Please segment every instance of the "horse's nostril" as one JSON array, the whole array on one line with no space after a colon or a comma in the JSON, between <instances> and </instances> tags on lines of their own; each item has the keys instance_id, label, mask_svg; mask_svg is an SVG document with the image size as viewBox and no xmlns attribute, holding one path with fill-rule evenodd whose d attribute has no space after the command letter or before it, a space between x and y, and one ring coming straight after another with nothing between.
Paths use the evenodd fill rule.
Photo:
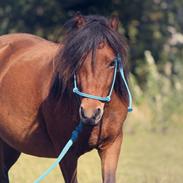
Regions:
<instances>
[{"instance_id":1,"label":"horse's nostril","mask_svg":"<svg viewBox=\"0 0 183 183\"><path fill-rule=\"evenodd\" d=\"M95 117L99 116L101 112L101 109L99 108L97 108L95 113Z\"/></svg>"},{"instance_id":2,"label":"horse's nostril","mask_svg":"<svg viewBox=\"0 0 183 183\"><path fill-rule=\"evenodd\" d=\"M94 113L93 115L93 119L95 119L95 120L99 118L100 118L102 110L99 108L97 108Z\"/></svg>"},{"instance_id":3,"label":"horse's nostril","mask_svg":"<svg viewBox=\"0 0 183 183\"><path fill-rule=\"evenodd\" d=\"M87 118L85 115L84 109L81 105L80 109L80 113L82 118Z\"/></svg>"},{"instance_id":4,"label":"horse's nostril","mask_svg":"<svg viewBox=\"0 0 183 183\"><path fill-rule=\"evenodd\" d=\"M80 118L84 121L94 120L94 121L99 119L101 116L102 111L101 108L91 109L85 109L84 107L80 106Z\"/></svg>"}]
</instances>

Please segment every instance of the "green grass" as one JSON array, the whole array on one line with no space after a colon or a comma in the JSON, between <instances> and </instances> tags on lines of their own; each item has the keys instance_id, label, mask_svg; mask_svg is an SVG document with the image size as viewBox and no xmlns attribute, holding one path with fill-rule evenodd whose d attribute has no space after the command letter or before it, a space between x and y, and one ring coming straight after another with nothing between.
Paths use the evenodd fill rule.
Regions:
<instances>
[{"instance_id":1,"label":"green grass","mask_svg":"<svg viewBox=\"0 0 183 183\"><path fill-rule=\"evenodd\" d=\"M141 130L140 130L133 134L125 134L120 157L117 174L117 183L183 183L183 128L180 124L180 127L169 130L166 134L158 133L153 133ZM13 167L10 172L10 182L15 183L32 183L53 161L53 160L41 158L38 158L26 155L22 155L18 161ZM93 151L87 154L86 154L80 158L79 163L79 183L88 183L101 182L100 161L96 151ZM59 168L56 168L42 183L62 183L64 182L61 174Z\"/></svg>"}]
</instances>

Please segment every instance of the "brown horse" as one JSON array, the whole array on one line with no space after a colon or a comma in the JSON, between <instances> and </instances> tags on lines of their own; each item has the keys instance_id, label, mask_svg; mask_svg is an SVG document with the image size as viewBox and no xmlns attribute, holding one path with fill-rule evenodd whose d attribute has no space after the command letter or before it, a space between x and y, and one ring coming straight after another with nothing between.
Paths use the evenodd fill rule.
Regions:
<instances>
[{"instance_id":1,"label":"brown horse","mask_svg":"<svg viewBox=\"0 0 183 183\"><path fill-rule=\"evenodd\" d=\"M118 53L122 57L124 62L126 59L126 45L121 36L117 31L118 25L117 19L113 17L109 20L100 16L85 16L77 15L65 24L65 34L63 42L60 45L29 34L15 34L5 35L0 37L0 183L8 183L8 172L11 167L16 161L22 152L32 155L44 157L56 158L69 138L73 130L80 120L85 124L83 130L78 139L61 163L60 166L66 183L77 183L77 161L80 156L91 149L96 148L101 159L103 183L115 183L115 174L123 136L122 127L127 114L128 103L127 92L123 81L117 71L117 75L111 101L107 102L81 97L73 93L73 77L76 72L78 89L83 92L103 97L107 96L110 89L113 78L114 68L114 59Z\"/></svg>"}]
</instances>

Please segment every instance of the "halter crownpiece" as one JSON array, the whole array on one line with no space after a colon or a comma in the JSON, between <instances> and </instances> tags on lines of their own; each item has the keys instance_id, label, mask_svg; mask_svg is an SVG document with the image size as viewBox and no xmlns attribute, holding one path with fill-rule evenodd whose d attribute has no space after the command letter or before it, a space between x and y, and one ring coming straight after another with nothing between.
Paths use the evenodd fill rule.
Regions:
<instances>
[{"instance_id":1,"label":"halter crownpiece","mask_svg":"<svg viewBox=\"0 0 183 183\"><path fill-rule=\"evenodd\" d=\"M76 74L74 74L74 85L73 92L82 97L88 98L101 101L104 102L109 102L111 99L112 92L114 87L115 82L118 68L119 68L119 71L122 79L124 83L128 93L128 99L129 103L128 108L128 112L131 112L132 110L132 96L130 91L126 80L124 74L124 72L121 61L121 57L119 55L118 53L118 55L115 59L114 61L115 63L114 73L112 83L111 88L109 92L108 96L104 97L93 95L79 91L78 87L77 86L77 81Z\"/></svg>"}]
</instances>

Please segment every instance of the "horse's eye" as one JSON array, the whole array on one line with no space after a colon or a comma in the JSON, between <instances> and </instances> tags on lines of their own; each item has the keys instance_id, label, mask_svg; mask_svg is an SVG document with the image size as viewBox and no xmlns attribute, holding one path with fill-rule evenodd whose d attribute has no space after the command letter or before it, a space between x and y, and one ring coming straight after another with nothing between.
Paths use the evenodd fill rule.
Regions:
<instances>
[{"instance_id":1,"label":"horse's eye","mask_svg":"<svg viewBox=\"0 0 183 183\"><path fill-rule=\"evenodd\" d=\"M110 67L114 67L115 65L115 61L112 61L109 66Z\"/></svg>"}]
</instances>

